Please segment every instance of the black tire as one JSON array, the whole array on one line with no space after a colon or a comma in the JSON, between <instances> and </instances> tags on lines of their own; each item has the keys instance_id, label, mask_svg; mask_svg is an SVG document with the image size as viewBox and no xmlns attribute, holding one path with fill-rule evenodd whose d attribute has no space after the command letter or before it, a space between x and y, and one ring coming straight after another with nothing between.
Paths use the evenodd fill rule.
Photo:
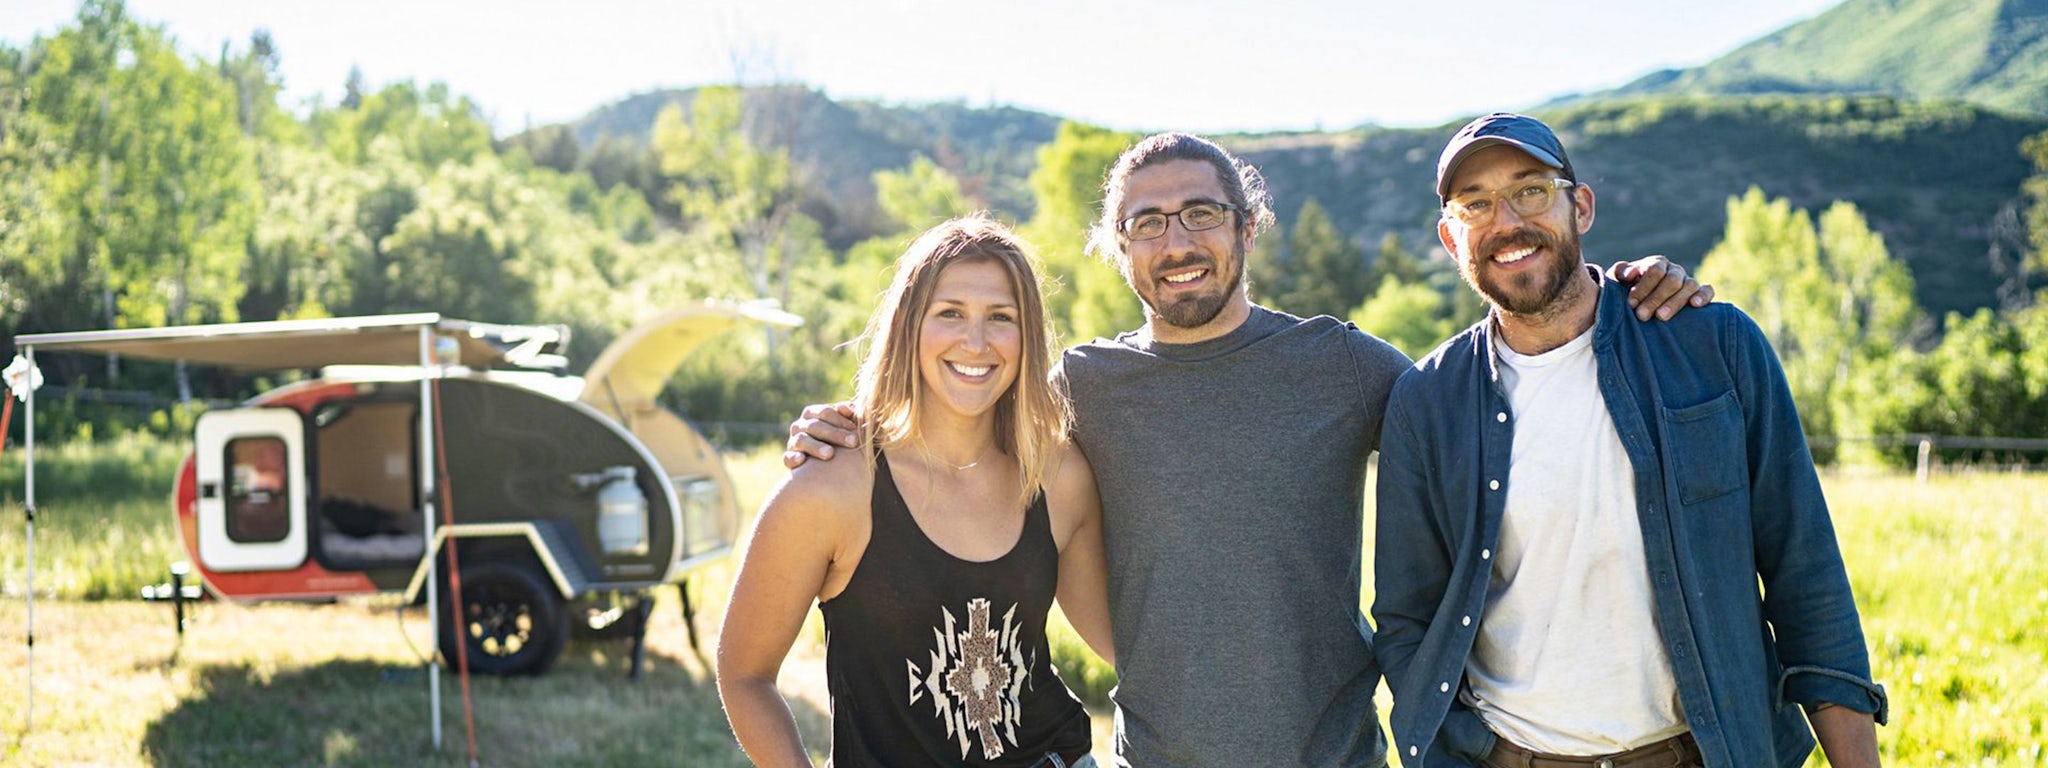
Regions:
<instances>
[{"instance_id":1,"label":"black tire","mask_svg":"<svg viewBox=\"0 0 2048 768\"><path fill-rule=\"evenodd\" d=\"M461 563L461 590L459 611L452 587L442 593L443 615L439 625L439 645L444 662L452 667L458 664L457 641L465 641L468 667L472 673L496 675L538 675L550 668L566 645L569 627L562 599L534 562L492 559Z\"/></svg>"}]
</instances>

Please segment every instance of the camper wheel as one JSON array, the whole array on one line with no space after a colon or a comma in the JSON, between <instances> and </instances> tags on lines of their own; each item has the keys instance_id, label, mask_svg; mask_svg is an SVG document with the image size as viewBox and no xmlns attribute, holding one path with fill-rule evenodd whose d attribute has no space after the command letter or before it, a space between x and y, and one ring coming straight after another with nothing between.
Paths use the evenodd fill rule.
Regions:
<instances>
[{"instance_id":1,"label":"camper wheel","mask_svg":"<svg viewBox=\"0 0 2048 768\"><path fill-rule=\"evenodd\" d=\"M456 622L445 616L440 623L439 644L445 663L458 664L457 638L466 644L467 664L472 672L497 675L533 675L547 671L565 646L569 628L563 602L531 559L479 559L461 564L460 607L451 599L444 602L461 620Z\"/></svg>"}]
</instances>

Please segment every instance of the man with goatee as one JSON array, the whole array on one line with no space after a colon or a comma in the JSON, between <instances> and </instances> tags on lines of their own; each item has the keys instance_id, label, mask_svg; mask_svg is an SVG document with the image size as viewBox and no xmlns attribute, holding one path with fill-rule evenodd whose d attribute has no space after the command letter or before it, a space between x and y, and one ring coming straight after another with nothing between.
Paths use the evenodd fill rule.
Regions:
<instances>
[{"instance_id":1,"label":"man with goatee","mask_svg":"<svg viewBox=\"0 0 2048 768\"><path fill-rule=\"evenodd\" d=\"M1788 768L1805 763L1817 736L1832 766L1877 766L1874 724L1886 720L1887 698L1871 677L1863 633L1822 493L1779 362L1754 322L1726 303L1686 312L1665 323L1638 323L1630 316L1625 287L1584 264L1579 243L1594 222L1595 194L1577 175L1557 135L1535 118L1496 112L1465 125L1442 151L1438 167L1439 235L1467 282L1491 303L1489 316L1422 359L1392 389L1381 434L1375 567L1376 650L1395 698L1391 724L1398 754L1407 768L1447 766Z\"/></svg>"}]
</instances>

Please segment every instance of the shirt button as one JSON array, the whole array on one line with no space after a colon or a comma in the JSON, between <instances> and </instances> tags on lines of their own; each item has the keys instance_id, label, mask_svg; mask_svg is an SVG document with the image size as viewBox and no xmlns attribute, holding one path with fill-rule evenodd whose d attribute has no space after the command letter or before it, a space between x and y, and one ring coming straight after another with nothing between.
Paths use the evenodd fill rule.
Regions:
<instances>
[{"instance_id":1,"label":"shirt button","mask_svg":"<svg viewBox=\"0 0 2048 768\"><path fill-rule=\"evenodd\" d=\"M1490 549L1482 549L1482 559L1490 559Z\"/></svg>"},{"instance_id":2,"label":"shirt button","mask_svg":"<svg viewBox=\"0 0 2048 768\"><path fill-rule=\"evenodd\" d=\"M1413 756L1417 755L1418 751L1417 747L1411 746L1409 750L1409 755Z\"/></svg>"},{"instance_id":3,"label":"shirt button","mask_svg":"<svg viewBox=\"0 0 2048 768\"><path fill-rule=\"evenodd\" d=\"M1497 422L1503 423L1507 421L1507 414L1504 412L1498 412L1496 418Z\"/></svg>"},{"instance_id":4,"label":"shirt button","mask_svg":"<svg viewBox=\"0 0 2048 768\"><path fill-rule=\"evenodd\" d=\"M1469 615L1462 618L1462 626L1469 626L1471 623L1471 619Z\"/></svg>"},{"instance_id":5,"label":"shirt button","mask_svg":"<svg viewBox=\"0 0 2048 768\"><path fill-rule=\"evenodd\" d=\"M1500 486L1498 480L1491 480L1488 484L1489 490L1498 490Z\"/></svg>"},{"instance_id":6,"label":"shirt button","mask_svg":"<svg viewBox=\"0 0 2048 768\"><path fill-rule=\"evenodd\" d=\"M1448 692L1449 688L1448 684L1448 682L1440 683L1440 692Z\"/></svg>"}]
</instances>

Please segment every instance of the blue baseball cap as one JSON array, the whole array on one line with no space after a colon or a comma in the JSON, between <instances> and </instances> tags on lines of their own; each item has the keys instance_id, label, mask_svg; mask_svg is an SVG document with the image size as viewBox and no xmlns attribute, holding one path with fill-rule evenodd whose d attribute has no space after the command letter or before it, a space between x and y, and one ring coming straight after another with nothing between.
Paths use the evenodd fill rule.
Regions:
<instances>
[{"instance_id":1,"label":"blue baseball cap","mask_svg":"<svg viewBox=\"0 0 2048 768\"><path fill-rule=\"evenodd\" d=\"M1548 126L1534 118L1514 113L1496 112L1472 120L1457 131L1443 150L1438 163L1437 186L1440 200L1447 200L1451 179L1462 162L1474 152L1493 145L1513 146L1546 165L1562 172L1566 180L1577 181L1575 173L1560 140Z\"/></svg>"}]
</instances>

